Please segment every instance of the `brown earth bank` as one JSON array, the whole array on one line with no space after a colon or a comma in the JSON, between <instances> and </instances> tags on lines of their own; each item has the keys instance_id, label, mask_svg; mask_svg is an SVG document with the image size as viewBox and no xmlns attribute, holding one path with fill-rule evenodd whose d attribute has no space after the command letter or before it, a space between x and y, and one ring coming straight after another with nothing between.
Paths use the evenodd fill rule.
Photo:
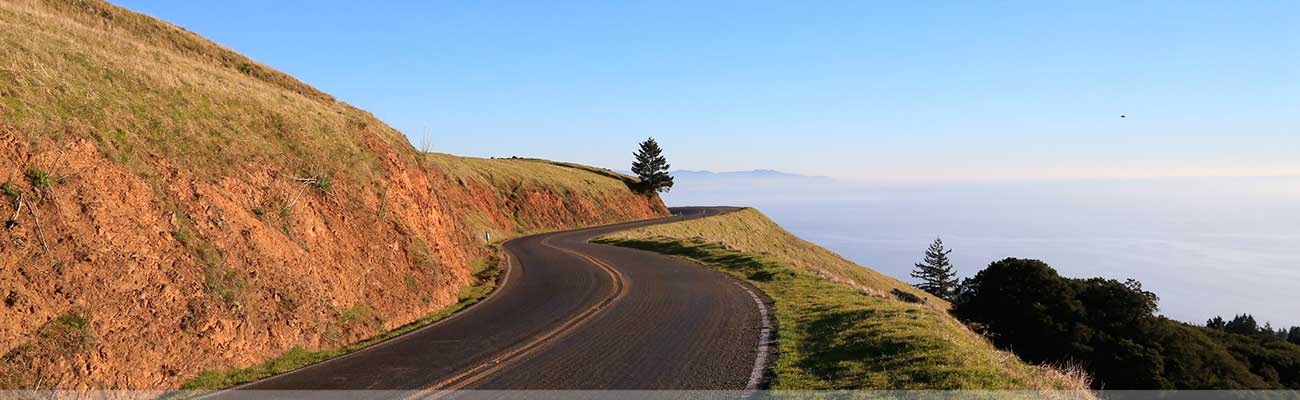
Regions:
<instances>
[{"instance_id":1,"label":"brown earth bank","mask_svg":"<svg viewBox=\"0 0 1300 400\"><path fill-rule=\"evenodd\" d=\"M169 24L98 1L0 1L0 218L0 388L173 388L204 370L251 365L297 346L314 349L339 347L408 323L457 301L458 289L470 282L471 265L489 256L486 232L498 239L526 232L602 224L667 215L661 200L632 192L632 179L594 168L529 159L469 159L417 151L401 134L369 115L276 71Z\"/></svg>"}]
</instances>

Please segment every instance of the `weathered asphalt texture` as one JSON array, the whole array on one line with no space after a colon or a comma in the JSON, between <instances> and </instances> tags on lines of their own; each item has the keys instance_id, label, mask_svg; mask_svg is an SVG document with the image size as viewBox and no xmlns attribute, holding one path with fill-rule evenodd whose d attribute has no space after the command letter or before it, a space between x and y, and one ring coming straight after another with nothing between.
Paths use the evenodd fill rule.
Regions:
<instances>
[{"instance_id":1,"label":"weathered asphalt texture","mask_svg":"<svg viewBox=\"0 0 1300 400\"><path fill-rule=\"evenodd\" d=\"M674 217L529 236L505 242L511 264L498 291L484 301L445 320L369 348L339 358L235 388L235 390L333 390L588 389L618 390L671 389L743 390L750 381L759 334L760 314L752 297L731 278L681 259L639 250L587 243L589 239L615 231L712 215L731 210L718 207L674 208Z\"/></svg>"}]
</instances>

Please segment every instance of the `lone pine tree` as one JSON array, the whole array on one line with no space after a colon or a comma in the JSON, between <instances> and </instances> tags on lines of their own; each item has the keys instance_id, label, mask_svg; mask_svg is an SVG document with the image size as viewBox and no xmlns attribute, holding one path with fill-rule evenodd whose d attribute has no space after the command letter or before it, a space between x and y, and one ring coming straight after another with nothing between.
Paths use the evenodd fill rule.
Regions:
<instances>
[{"instance_id":1,"label":"lone pine tree","mask_svg":"<svg viewBox=\"0 0 1300 400\"><path fill-rule=\"evenodd\" d=\"M922 281L914 286L942 299L951 300L955 298L958 285L954 268L949 261L948 254L952 251L945 249L941 238L936 238L926 251L924 261L916 264L911 276Z\"/></svg>"},{"instance_id":2,"label":"lone pine tree","mask_svg":"<svg viewBox=\"0 0 1300 400\"><path fill-rule=\"evenodd\" d=\"M653 138L649 138L645 141L640 143L638 151L634 154L635 159L630 170L640 178L640 190L647 194L658 192L668 192L673 185L673 177L668 174L669 165L662 154L662 150Z\"/></svg>"}]
</instances>

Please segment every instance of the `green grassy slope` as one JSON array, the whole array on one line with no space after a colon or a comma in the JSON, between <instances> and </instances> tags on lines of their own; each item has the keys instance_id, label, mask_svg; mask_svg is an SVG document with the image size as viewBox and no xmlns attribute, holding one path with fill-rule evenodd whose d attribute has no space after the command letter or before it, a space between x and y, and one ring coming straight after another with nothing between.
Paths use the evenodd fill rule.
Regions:
<instances>
[{"instance_id":1,"label":"green grassy slope","mask_svg":"<svg viewBox=\"0 0 1300 400\"><path fill-rule=\"evenodd\" d=\"M778 328L779 357L774 365L774 390L816 389L1052 389L1087 390L1087 383L1077 373L1024 364L1011 353L1000 351L945 313L947 302L921 294L904 283L852 263L831 252L792 235L755 210L745 209L730 214L621 232L598 238L599 242L683 256L747 280L774 299Z\"/></svg>"}]
</instances>

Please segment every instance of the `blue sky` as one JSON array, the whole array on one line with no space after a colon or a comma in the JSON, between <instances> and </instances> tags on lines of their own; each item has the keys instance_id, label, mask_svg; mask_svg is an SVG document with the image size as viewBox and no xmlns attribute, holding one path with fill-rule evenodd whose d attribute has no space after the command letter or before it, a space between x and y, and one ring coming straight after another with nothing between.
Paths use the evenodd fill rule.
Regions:
<instances>
[{"instance_id":1,"label":"blue sky","mask_svg":"<svg viewBox=\"0 0 1300 400\"><path fill-rule=\"evenodd\" d=\"M173 22L299 78L377 116L433 150L473 156L535 156L625 169L637 140L656 136L676 168L722 170L767 168L853 180L1043 179L1229 175L1300 175L1300 2L1099 2L687 2L482 2L186 1L131 1L116 3Z\"/></svg>"}]
</instances>

